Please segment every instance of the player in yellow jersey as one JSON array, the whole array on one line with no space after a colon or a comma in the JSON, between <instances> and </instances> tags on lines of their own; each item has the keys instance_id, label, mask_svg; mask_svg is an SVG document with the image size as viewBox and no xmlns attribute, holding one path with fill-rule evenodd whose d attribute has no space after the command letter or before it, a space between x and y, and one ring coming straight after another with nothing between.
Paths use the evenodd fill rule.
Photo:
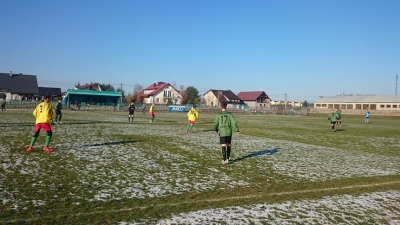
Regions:
<instances>
[{"instance_id":1,"label":"player in yellow jersey","mask_svg":"<svg viewBox=\"0 0 400 225\"><path fill-rule=\"evenodd\" d=\"M154 110L154 103L152 103L152 105L150 107L149 111L150 121L148 122L153 123L155 117Z\"/></svg>"},{"instance_id":2,"label":"player in yellow jersey","mask_svg":"<svg viewBox=\"0 0 400 225\"><path fill-rule=\"evenodd\" d=\"M43 129L47 134L46 140L43 149L43 151L49 152L53 152L52 151L49 147L52 135L52 130L50 125L50 121L52 118L52 106L50 102L50 96L45 96L43 102L37 105L33 112L34 117L36 118L35 125L35 132L31 140L30 146L28 147L27 152L31 152L32 148L36 141L39 135L41 129Z\"/></svg>"},{"instance_id":3,"label":"player in yellow jersey","mask_svg":"<svg viewBox=\"0 0 400 225\"><path fill-rule=\"evenodd\" d=\"M197 110L196 109L196 105L193 105L192 107L187 114L189 123L187 127L187 128L186 132L188 133L192 133L192 129L195 122L199 117L199 114Z\"/></svg>"}]
</instances>

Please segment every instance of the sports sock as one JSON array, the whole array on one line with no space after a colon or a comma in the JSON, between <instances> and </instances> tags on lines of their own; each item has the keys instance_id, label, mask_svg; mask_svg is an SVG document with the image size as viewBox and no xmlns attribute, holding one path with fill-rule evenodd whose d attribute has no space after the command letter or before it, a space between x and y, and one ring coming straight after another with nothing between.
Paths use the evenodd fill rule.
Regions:
<instances>
[{"instance_id":1,"label":"sports sock","mask_svg":"<svg viewBox=\"0 0 400 225\"><path fill-rule=\"evenodd\" d=\"M50 143L51 139L51 136L46 136L45 145L46 146L48 147Z\"/></svg>"},{"instance_id":2,"label":"sports sock","mask_svg":"<svg viewBox=\"0 0 400 225\"><path fill-rule=\"evenodd\" d=\"M226 158L226 150L227 150L226 146L223 146L222 149L222 153L223 159L225 162Z\"/></svg>"},{"instance_id":3,"label":"sports sock","mask_svg":"<svg viewBox=\"0 0 400 225\"><path fill-rule=\"evenodd\" d=\"M35 143L37 139L36 137L32 137L31 141L30 146L33 146Z\"/></svg>"},{"instance_id":4,"label":"sports sock","mask_svg":"<svg viewBox=\"0 0 400 225\"><path fill-rule=\"evenodd\" d=\"M230 159L231 147L232 146L227 146L227 159Z\"/></svg>"}]
</instances>

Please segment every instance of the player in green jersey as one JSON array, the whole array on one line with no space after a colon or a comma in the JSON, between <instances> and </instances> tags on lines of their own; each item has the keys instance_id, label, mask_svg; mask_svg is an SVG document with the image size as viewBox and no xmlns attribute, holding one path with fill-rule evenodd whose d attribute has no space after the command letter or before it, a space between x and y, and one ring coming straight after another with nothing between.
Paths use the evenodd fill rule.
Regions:
<instances>
[{"instance_id":1,"label":"player in green jersey","mask_svg":"<svg viewBox=\"0 0 400 225\"><path fill-rule=\"evenodd\" d=\"M227 105L227 103L221 103L221 112L219 112L216 116L214 124L214 130L218 133L220 137L220 141L222 152L223 159L222 163L226 165L227 164L229 163L231 148L232 135L233 131L232 132L233 127L236 131L238 136L240 134L239 132L239 128L235 119L234 118L233 114L230 112L226 111Z\"/></svg>"},{"instance_id":2,"label":"player in green jersey","mask_svg":"<svg viewBox=\"0 0 400 225\"><path fill-rule=\"evenodd\" d=\"M336 112L338 116L338 121L337 119L336 125L339 125L341 127L342 124L341 117L342 112L341 109L338 109Z\"/></svg>"},{"instance_id":3,"label":"player in green jersey","mask_svg":"<svg viewBox=\"0 0 400 225\"><path fill-rule=\"evenodd\" d=\"M330 120L331 124L331 131L334 132L335 132L335 125L338 118L339 118L337 112L334 111L336 110L332 110L332 111L328 116L328 120Z\"/></svg>"}]
</instances>

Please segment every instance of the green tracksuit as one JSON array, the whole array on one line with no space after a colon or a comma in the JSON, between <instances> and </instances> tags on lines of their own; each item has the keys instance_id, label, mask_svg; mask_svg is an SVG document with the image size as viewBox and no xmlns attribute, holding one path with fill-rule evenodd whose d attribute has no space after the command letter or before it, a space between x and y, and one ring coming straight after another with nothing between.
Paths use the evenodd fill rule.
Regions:
<instances>
[{"instance_id":1,"label":"green tracksuit","mask_svg":"<svg viewBox=\"0 0 400 225\"><path fill-rule=\"evenodd\" d=\"M335 112L333 112L329 114L328 119L332 122L336 122L339 117L337 113Z\"/></svg>"},{"instance_id":2,"label":"green tracksuit","mask_svg":"<svg viewBox=\"0 0 400 225\"><path fill-rule=\"evenodd\" d=\"M239 132L239 128L236 121L235 120L232 113L230 112L224 111L220 111L216 116L214 124L214 129L217 133L219 130L219 132L220 137L225 137L232 136L232 128L233 128L238 132Z\"/></svg>"}]
</instances>

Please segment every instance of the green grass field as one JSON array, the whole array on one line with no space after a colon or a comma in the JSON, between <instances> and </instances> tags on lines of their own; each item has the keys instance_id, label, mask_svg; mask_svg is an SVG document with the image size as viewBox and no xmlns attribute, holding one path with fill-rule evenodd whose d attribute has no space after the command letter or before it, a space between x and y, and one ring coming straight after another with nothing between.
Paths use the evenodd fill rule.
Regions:
<instances>
[{"instance_id":1,"label":"green grass field","mask_svg":"<svg viewBox=\"0 0 400 225\"><path fill-rule=\"evenodd\" d=\"M215 114L201 114L191 134L185 134L187 122L185 113L156 113L155 123L149 124L147 114L136 113L134 123L128 123L126 112L91 112L63 110L63 124L52 125L54 134L51 145L54 153L47 153L41 150L45 137L43 132L31 153L26 153L33 131L34 119L30 110L9 110L0 114L0 197L3 201L0 210L0 224L211 224L400 224L400 118L376 117L372 115L369 124L365 124L362 116L343 116L343 127L337 127L337 132L331 132L327 115L285 116L235 114L242 135L233 137L231 163L226 166L221 163L222 158L217 134L212 130Z\"/></svg>"}]
</instances>

